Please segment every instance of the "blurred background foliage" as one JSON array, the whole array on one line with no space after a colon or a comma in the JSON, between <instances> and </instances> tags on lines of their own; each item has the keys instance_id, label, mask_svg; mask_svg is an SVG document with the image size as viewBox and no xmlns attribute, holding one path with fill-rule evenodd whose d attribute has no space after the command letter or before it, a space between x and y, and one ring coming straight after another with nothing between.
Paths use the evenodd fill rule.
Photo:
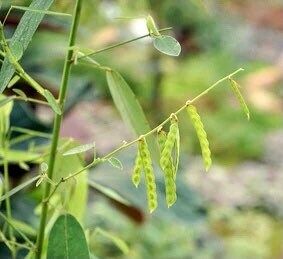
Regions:
<instances>
[{"instance_id":1,"label":"blurred background foliage","mask_svg":"<svg viewBox=\"0 0 283 259\"><path fill-rule=\"evenodd\" d=\"M219 79L240 67L246 68L237 78L248 101L251 111L251 119L248 123L229 90L228 84L224 83L197 104L207 130L214 159L214 166L209 174L204 174L199 156L200 152L197 139L186 115L181 116L182 155L180 172L178 178L178 202L169 210L165 207L162 182L160 177L158 187L161 207L152 215L147 215L144 191L132 187L130 180L134 152L126 151L118 155L124 166L122 172L105 164L90 171L89 178L116 191L129 202L130 206L110 199L98 191L91 190L85 216L93 258L252 258L283 258L283 198L282 155L283 135L282 102L283 30L283 3L279 0L264 1L260 0L182 0L176 1L162 0L85 0L83 11L79 42L81 48L94 50L147 33L144 18L150 12L160 27L174 27L168 34L174 34L183 47L180 58L165 57L153 49L149 38L93 56L99 63L117 69L126 79L142 104L152 125L156 125L188 99L192 98ZM62 136L75 138L84 144L96 140L99 154L107 153L124 139L131 139L132 135L125 127L112 104L103 72L83 65L78 65L73 70L66 115L63 123ZM26 70L56 95L58 91L70 19L64 18L46 17L21 61ZM11 117L12 125L47 132L51 130L51 114L45 107L16 103ZM38 223L32 212L40 198L40 191L31 189L13 197L13 210L18 219L36 226ZM126 242L130 252L125 256L112 240L93 234L95 227L101 227ZM52 8L57 11L72 13L73 0L56 0ZM11 35L22 13L14 10L6 22L7 35ZM3 18L9 5L27 5L31 1L17 0L2 2L1 17ZM25 175L24 171L14 165L12 172L15 186ZM15 147L21 149L30 144L30 140ZM20 81L16 87L25 90L25 83ZM37 138L31 140L47 145L46 141ZM27 94L37 96L32 91Z\"/></svg>"}]
</instances>

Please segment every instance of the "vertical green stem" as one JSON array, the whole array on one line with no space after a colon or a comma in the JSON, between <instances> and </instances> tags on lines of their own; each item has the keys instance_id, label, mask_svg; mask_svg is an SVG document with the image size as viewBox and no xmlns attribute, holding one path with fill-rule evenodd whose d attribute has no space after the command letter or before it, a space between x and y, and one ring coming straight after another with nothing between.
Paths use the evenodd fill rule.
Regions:
<instances>
[{"instance_id":1,"label":"vertical green stem","mask_svg":"<svg viewBox=\"0 0 283 259\"><path fill-rule=\"evenodd\" d=\"M6 158L7 148L7 144L5 139L3 142L4 158L3 162L4 172L4 185L5 193L9 192L10 188L9 177L8 166L8 162ZM5 204L6 210L7 219L11 221L12 217L11 208L10 199L8 196L5 200ZM8 229L9 240L14 241L14 236L12 227L9 224ZM11 250L12 258L16 258L16 253L14 245L11 245Z\"/></svg>"},{"instance_id":2,"label":"vertical green stem","mask_svg":"<svg viewBox=\"0 0 283 259\"><path fill-rule=\"evenodd\" d=\"M62 111L62 115L56 114L54 121L53 130L52 140L50 154L48 166L48 176L51 180L53 178L53 174L56 155L60 130L67 90L70 72L73 63L72 59L73 55L73 50L71 47L75 45L80 16L82 3L83 0L77 0L73 16L73 20L69 38L68 50L66 55L65 60L62 78L60 89L59 100L59 104ZM42 200L42 207L40 223L37 239L37 245L36 258L39 259L41 258L44 239L44 235L48 209L48 202L45 202L49 196L51 192L51 187L50 183L46 182L45 184L45 188Z\"/></svg>"}]
</instances>

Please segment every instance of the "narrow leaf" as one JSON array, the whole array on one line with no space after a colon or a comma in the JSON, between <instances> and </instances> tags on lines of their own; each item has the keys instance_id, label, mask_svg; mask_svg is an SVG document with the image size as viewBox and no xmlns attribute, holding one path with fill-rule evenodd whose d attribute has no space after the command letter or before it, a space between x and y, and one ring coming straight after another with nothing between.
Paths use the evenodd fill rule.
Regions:
<instances>
[{"instance_id":1,"label":"narrow leaf","mask_svg":"<svg viewBox=\"0 0 283 259\"><path fill-rule=\"evenodd\" d=\"M150 127L142 108L133 92L129 86L123 78L118 72L112 70L106 72L107 80L110 91L115 105L122 117L125 122L133 131L137 137L150 131ZM147 139L149 144L150 150L156 160L157 158L157 149L154 138L150 135Z\"/></svg>"},{"instance_id":2,"label":"narrow leaf","mask_svg":"<svg viewBox=\"0 0 283 259\"><path fill-rule=\"evenodd\" d=\"M117 192L115 190L105 186L93 181L89 180L88 181L88 185L97 190L106 196L114 200L127 206L131 205L130 204L130 202L123 197Z\"/></svg>"},{"instance_id":3,"label":"narrow leaf","mask_svg":"<svg viewBox=\"0 0 283 259\"><path fill-rule=\"evenodd\" d=\"M4 200L18 192L34 182L41 177L40 176L39 174L38 176L36 176L30 179L23 183L12 189L8 192L3 195L0 199L0 202Z\"/></svg>"},{"instance_id":4,"label":"narrow leaf","mask_svg":"<svg viewBox=\"0 0 283 259\"><path fill-rule=\"evenodd\" d=\"M9 97L5 97L4 99L0 99L0 108L5 105L11 102L14 98L15 97L11 96Z\"/></svg>"},{"instance_id":5,"label":"narrow leaf","mask_svg":"<svg viewBox=\"0 0 283 259\"><path fill-rule=\"evenodd\" d=\"M59 259L64 258L68 259L75 258L82 258L86 259L90 258L89 256L89 252L84 232L81 226L74 216L70 214L65 214L58 217L52 228L50 232L47 250L47 259Z\"/></svg>"},{"instance_id":6,"label":"narrow leaf","mask_svg":"<svg viewBox=\"0 0 283 259\"><path fill-rule=\"evenodd\" d=\"M128 254L129 250L129 248L127 244L120 238L113 234L100 228L96 228L95 232L100 234L105 237L111 240L124 254Z\"/></svg>"},{"instance_id":7,"label":"narrow leaf","mask_svg":"<svg viewBox=\"0 0 283 259\"><path fill-rule=\"evenodd\" d=\"M87 151L95 148L95 142L93 142L93 143L81 145L79 146L77 146L63 153L63 156L73 155L76 154L83 153Z\"/></svg>"},{"instance_id":8,"label":"narrow leaf","mask_svg":"<svg viewBox=\"0 0 283 259\"><path fill-rule=\"evenodd\" d=\"M22 90L15 88L11 89L26 101L27 100L27 96L26 95Z\"/></svg>"},{"instance_id":9,"label":"narrow leaf","mask_svg":"<svg viewBox=\"0 0 283 259\"><path fill-rule=\"evenodd\" d=\"M32 11L26 11L17 27L13 36L12 37L9 45L13 54L18 47L19 42L22 47L22 52L24 52L28 46L33 36L44 16L44 14L40 13L36 13ZM14 67L9 61L7 57L5 57L4 61L1 68L0 75L0 93L2 93L8 84L12 77L15 71ZM54 0L34 0L28 8L34 9L43 10L48 10Z\"/></svg>"},{"instance_id":10,"label":"narrow leaf","mask_svg":"<svg viewBox=\"0 0 283 259\"><path fill-rule=\"evenodd\" d=\"M17 83L20 79L21 78L17 75L15 75L10 81L7 87L10 88Z\"/></svg>"},{"instance_id":11,"label":"narrow leaf","mask_svg":"<svg viewBox=\"0 0 283 259\"><path fill-rule=\"evenodd\" d=\"M46 89L44 91L44 95L47 101L51 107L54 111L55 112L60 115L62 114L62 112L59 106L59 105L54 97L51 92Z\"/></svg>"},{"instance_id":12,"label":"narrow leaf","mask_svg":"<svg viewBox=\"0 0 283 259\"><path fill-rule=\"evenodd\" d=\"M38 9L34 9L29 7L19 6L10 6L14 9L33 12L40 14L50 15L57 16L72 16L71 14L58 12L42 10Z\"/></svg>"},{"instance_id":13,"label":"narrow leaf","mask_svg":"<svg viewBox=\"0 0 283 259\"><path fill-rule=\"evenodd\" d=\"M154 42L154 47L161 52L167 55L174 56L179 56L179 55L181 52L181 46L179 42L174 38L170 36L162 35L158 37L154 37L153 44Z\"/></svg>"}]
</instances>

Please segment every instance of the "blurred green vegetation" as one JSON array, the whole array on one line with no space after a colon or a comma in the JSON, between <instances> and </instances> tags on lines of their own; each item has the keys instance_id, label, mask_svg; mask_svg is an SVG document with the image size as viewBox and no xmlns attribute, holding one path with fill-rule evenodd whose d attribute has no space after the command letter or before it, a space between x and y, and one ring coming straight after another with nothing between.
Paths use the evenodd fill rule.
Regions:
<instances>
[{"instance_id":1,"label":"blurred green vegetation","mask_svg":"<svg viewBox=\"0 0 283 259\"><path fill-rule=\"evenodd\" d=\"M248 76L276 64L255 57L252 59L239 54L225 46L225 42L239 40L231 38L234 24L245 25L241 17L230 13L223 14L226 5L243 1L203 1L199 0L161 1L131 0L109 1L85 0L82 25L80 32L80 47L95 49L143 34L144 28L141 20L123 19L113 19L119 17L141 17L151 12L161 27L173 26L172 32L181 43L184 50L180 58L170 58L161 56L153 50L148 41L136 42L93 57L100 63L118 69L133 89L146 111L152 125L155 125L187 100L194 97L219 79L240 67L246 68L244 72L236 78L242 84ZM263 197L258 198L262 203L240 208L233 204L224 207L216 202L204 200L204 191L190 185L190 172L188 168L194 157L200 153L198 141L186 114L182 114L181 118L182 153L180 179L177 204L170 209L161 208L159 213L152 216L146 215L145 221L138 225L124 215L108 200L92 192L87 211L86 221L90 229L90 243L94 258L154 258L158 259L185 258L281 258L283 254L283 228L282 215L273 215L273 211L262 211L256 207L269 207ZM234 100L227 83L223 83L197 104L209 137L214 160L219 166L230 167L252 160L261 163L263 159L265 136L270 133L283 127L282 110L277 112L259 109L251 103L251 119L248 123ZM69 23L68 19L48 17L25 54L22 64L32 76L44 82L55 92L59 84ZM101 99L111 103L110 97L103 72L81 64L73 69L67 109L72 110L79 102L86 100L94 102ZM103 167L99 180L119 192L136 207L143 211L145 202L134 188L129 187L129 176L132 164L132 155L125 154L120 157L126 166L123 173ZM33 107L16 104L12 117L12 125L23 126L43 131L50 131L50 123L41 121L36 117ZM35 194L25 196L26 201L20 205L19 197L14 198L14 212L19 218L36 226L37 222L32 212L40 195ZM125 241L131 250L126 256L109 240L99 236L92 237L91 232L97 226L109 231ZM69 0L63 1L55 1L54 10L71 13L73 1ZM2 9L2 16L9 4L27 4L31 1L4 1ZM270 1L270 8L279 8L281 2ZM277 91L282 88L282 81L272 87ZM262 188L272 188L267 178ZM19 17L20 13L14 10L12 17ZM11 33L14 28L12 21L9 27ZM252 5L257 6L257 1L249 1ZM244 96L249 94L243 86ZM27 120L19 120L24 114ZM278 190L278 196L282 197L282 191ZM231 16L231 22L227 19L226 15ZM209 181L204 174L203 181ZM248 46L252 50L256 46ZM20 211L30 211L25 214ZM255 195L251 190L250 195Z\"/></svg>"}]
</instances>

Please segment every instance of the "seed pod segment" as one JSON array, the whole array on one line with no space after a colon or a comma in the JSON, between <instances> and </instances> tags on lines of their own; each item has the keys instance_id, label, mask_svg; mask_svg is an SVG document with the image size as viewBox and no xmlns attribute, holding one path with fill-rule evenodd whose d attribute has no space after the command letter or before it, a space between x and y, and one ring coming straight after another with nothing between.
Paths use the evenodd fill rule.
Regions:
<instances>
[{"instance_id":1,"label":"seed pod segment","mask_svg":"<svg viewBox=\"0 0 283 259\"><path fill-rule=\"evenodd\" d=\"M249 109L239 89L240 89L240 87L238 83L234 80L231 78L229 78L230 84L231 87L233 92L237 99L242 109L246 115L248 120L250 120L250 114Z\"/></svg>"},{"instance_id":2,"label":"seed pod segment","mask_svg":"<svg viewBox=\"0 0 283 259\"><path fill-rule=\"evenodd\" d=\"M136 188L137 188L139 184L141 179L141 175L143 166L141 157L140 152L140 148L138 148L137 154L134 167L132 177L132 181Z\"/></svg>"},{"instance_id":3,"label":"seed pod segment","mask_svg":"<svg viewBox=\"0 0 283 259\"><path fill-rule=\"evenodd\" d=\"M156 187L155 178L153 170L152 162L149 150L145 138L141 138L139 141L139 146L140 154L144 171L145 173L145 178L147 195L148 205L151 214L154 210L155 210L158 204L157 203L157 198Z\"/></svg>"},{"instance_id":4,"label":"seed pod segment","mask_svg":"<svg viewBox=\"0 0 283 259\"><path fill-rule=\"evenodd\" d=\"M171 123L170 128L168 133L167 138L164 144L164 147L161 153L160 164L162 169L166 167L167 163L171 162L170 161L172 151L176 140L176 136L178 133L178 125L177 121L171 121Z\"/></svg>"},{"instance_id":5,"label":"seed pod segment","mask_svg":"<svg viewBox=\"0 0 283 259\"><path fill-rule=\"evenodd\" d=\"M206 171L208 171L211 166L212 162L211 158L211 154L209 146L209 142L203 124L199 115L196 108L192 105L188 105L187 110L188 113L191 119L193 125L197 134L199 141L202 153L202 155L205 166Z\"/></svg>"}]
</instances>

